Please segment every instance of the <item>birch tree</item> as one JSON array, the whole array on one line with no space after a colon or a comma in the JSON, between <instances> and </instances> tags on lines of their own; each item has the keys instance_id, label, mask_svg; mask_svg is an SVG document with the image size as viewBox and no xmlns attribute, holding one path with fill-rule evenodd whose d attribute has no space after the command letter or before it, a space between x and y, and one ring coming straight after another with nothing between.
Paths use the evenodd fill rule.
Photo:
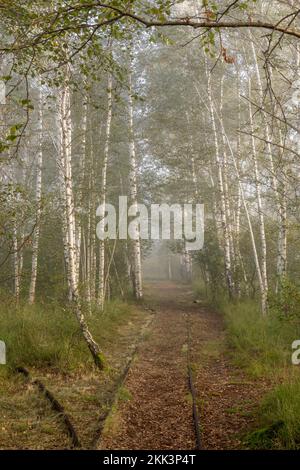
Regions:
<instances>
[{"instance_id":1,"label":"birch tree","mask_svg":"<svg viewBox=\"0 0 300 470\"><path fill-rule=\"evenodd\" d=\"M102 352L89 331L83 312L78 289L77 267L77 256L76 241L75 237L76 231L74 200L72 174L72 133L70 83L67 79L60 90L59 99L61 134L61 146L60 151L61 167L63 171L64 183L62 190L64 197L65 209L64 213L66 220L63 225L64 235L66 242L66 248L68 264L68 274L71 298L75 314L80 327L81 332L88 346L97 367L102 369L104 365Z\"/></svg>"},{"instance_id":2,"label":"birch tree","mask_svg":"<svg viewBox=\"0 0 300 470\"><path fill-rule=\"evenodd\" d=\"M252 95L251 92L251 78L248 74L249 98L249 115L250 129L252 134L251 138L252 158L254 166L254 172L256 191L257 209L259 221L259 226L261 246L261 256L260 260L261 270L261 274L264 292L264 297L267 298L268 294L268 288L267 265L267 247L265 231L264 213L263 209L262 200L261 189L260 174L258 166L258 161L256 148L256 144L254 136L254 128L252 111L251 100Z\"/></svg>"},{"instance_id":3,"label":"birch tree","mask_svg":"<svg viewBox=\"0 0 300 470\"><path fill-rule=\"evenodd\" d=\"M134 117L133 98L132 75L131 71L129 71L129 93L128 98L129 128L129 147L130 169L129 181L130 187L130 201L136 215L137 215L138 211L137 188L137 166L136 151L134 131ZM135 223L135 231L134 238L131 242L132 252L132 273L134 294L137 300L143 298L142 279L141 247L140 231L139 224Z\"/></svg>"},{"instance_id":4,"label":"birch tree","mask_svg":"<svg viewBox=\"0 0 300 470\"><path fill-rule=\"evenodd\" d=\"M218 189L220 201L221 220L223 233L224 254L225 262L225 275L228 289L229 297L234 298L234 285L232 269L232 264L230 248L230 240L228 230L228 223L226 213L226 202L225 198L222 165L220 155L219 143L217 129L215 119L214 107L213 103L211 81L211 73L208 68L208 63L205 57L206 72L207 76L207 85L208 103L210 112L210 116L213 133L215 152L215 160L217 172Z\"/></svg>"},{"instance_id":5,"label":"birch tree","mask_svg":"<svg viewBox=\"0 0 300 470\"><path fill-rule=\"evenodd\" d=\"M282 272L282 261L285 257L284 252L286 241L286 219L284 203L284 198L280 198L279 190L278 188L277 173L275 167L273 156L273 152L271 144L271 133L266 113L264 111L264 94L263 87L257 54L253 41L251 41L251 45L255 68L257 82L261 109L262 109L262 113L266 146L266 151L269 162L269 171L277 209L279 228L278 233L277 256L277 273L278 281L281 282L283 273Z\"/></svg>"},{"instance_id":6,"label":"birch tree","mask_svg":"<svg viewBox=\"0 0 300 470\"><path fill-rule=\"evenodd\" d=\"M37 278L38 260L39 241L40 233L40 227L42 208L42 176L43 154L43 98L41 90L39 92L38 117L38 150L36 162L36 194L35 198L36 202L36 216L35 227L33 235L32 248L32 258L31 275L29 291L29 303L32 304L35 302L36 285Z\"/></svg>"},{"instance_id":7,"label":"birch tree","mask_svg":"<svg viewBox=\"0 0 300 470\"><path fill-rule=\"evenodd\" d=\"M105 210L107 187L107 171L109 154L110 136L111 132L112 110L112 76L110 73L108 77L107 94L107 111L106 130L105 139L104 156L102 166L102 171L101 178L102 176L101 187L101 199L100 203L102 208L102 211L100 215L100 219L103 220L105 216ZM104 307L105 293L105 240L99 240L99 278L98 299L98 303L102 311Z\"/></svg>"}]
</instances>

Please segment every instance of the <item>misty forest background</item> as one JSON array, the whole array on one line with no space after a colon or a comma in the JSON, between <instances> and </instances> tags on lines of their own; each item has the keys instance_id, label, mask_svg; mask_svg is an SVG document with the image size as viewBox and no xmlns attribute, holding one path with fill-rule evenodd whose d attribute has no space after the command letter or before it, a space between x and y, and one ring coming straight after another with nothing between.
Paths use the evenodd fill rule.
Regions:
<instances>
[{"instance_id":1,"label":"misty forest background","mask_svg":"<svg viewBox=\"0 0 300 470\"><path fill-rule=\"evenodd\" d=\"M118 342L117 328L132 317L137 301L143 304L143 264L149 277L158 277L192 284L196 298L214 306L225 318L227 350L235 364L258 381L271 381L272 387L259 408L256 426L261 429L247 440L248 447L298 448L300 440L300 371L291 364L292 342L300 337L299 183L300 13L298 2L290 0L256 1L108 1L106 6L96 1L1 1L0 8L0 114L1 118L0 137L0 339L7 343L8 364L0 370L1 399L5 403L7 392L14 385L14 367L55 368L71 375L87 368L91 374L95 366L106 373L110 349ZM184 242L165 242L159 245L143 240L98 240L95 227L103 214L95 212L99 205L108 202L118 207L119 195L127 195L131 204L172 203L202 203L205 208L205 242L202 251L186 252ZM146 27L136 17L167 24L159 28ZM230 28L209 25L218 21L234 23ZM203 21L206 27L191 28L188 21ZM274 25L280 30L265 27L251 27L258 22ZM168 18L181 20L177 26L168 25ZM160 267L150 262L154 252Z\"/></svg>"}]
</instances>

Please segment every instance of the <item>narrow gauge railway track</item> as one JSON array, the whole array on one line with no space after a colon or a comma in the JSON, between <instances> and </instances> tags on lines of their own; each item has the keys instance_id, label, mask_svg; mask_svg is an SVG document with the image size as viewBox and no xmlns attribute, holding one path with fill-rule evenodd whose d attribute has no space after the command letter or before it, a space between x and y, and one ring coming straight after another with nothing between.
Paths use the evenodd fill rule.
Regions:
<instances>
[{"instance_id":1,"label":"narrow gauge railway track","mask_svg":"<svg viewBox=\"0 0 300 470\"><path fill-rule=\"evenodd\" d=\"M96 430L91 440L90 449L96 449L99 445L106 420L110 413L117 399L119 391L126 379L130 370L132 364L138 352L139 347L144 337L146 332L150 327L154 319L153 315L145 324L129 358L124 368L114 383L112 390L109 393L108 405L104 412L97 418ZM49 403L53 411L57 413L64 425L65 430L69 437L71 442L71 447L75 449L80 449L82 447L77 430L76 430L71 418L66 412L63 406L41 380L36 378L32 377L30 371L24 367L18 367L14 370L19 374L23 375L28 383L36 387ZM155 313L154 309L146 308L145 309Z\"/></svg>"},{"instance_id":2,"label":"narrow gauge railway track","mask_svg":"<svg viewBox=\"0 0 300 470\"><path fill-rule=\"evenodd\" d=\"M96 429L91 445L91 449L95 449L99 448L101 441L102 434L105 426L106 420L112 412L113 406L116 402L118 398L118 392L125 382L138 351L147 331L151 326L154 319L154 315L145 325L135 345L131 355L127 362L125 367L116 382L113 391L110 396L110 398L107 409L98 417L97 425ZM151 310L154 314L154 310L146 308L146 310Z\"/></svg>"},{"instance_id":3,"label":"narrow gauge railway track","mask_svg":"<svg viewBox=\"0 0 300 470\"><path fill-rule=\"evenodd\" d=\"M151 326L155 317L154 315L145 324L123 369L115 381L107 397L106 408L98 417L96 421L94 433L91 438L87 448L92 449L99 449L101 445L101 441L106 421L112 411L114 405L117 401L119 391L125 382L127 378L145 335ZM194 383L194 373L192 365L192 349L191 326L191 314L182 312L186 327L186 379L187 387L191 396L192 406L192 414L195 439L195 449L200 450L201 446L200 420L197 399L197 395ZM77 430L75 428L70 417L66 412L63 406L39 379L32 378L30 373L25 367L20 367L15 370L24 376L29 383L37 387L38 389L49 402L53 411L55 411L63 422L65 429L70 439L72 448L82 448Z\"/></svg>"},{"instance_id":4,"label":"narrow gauge railway track","mask_svg":"<svg viewBox=\"0 0 300 470\"><path fill-rule=\"evenodd\" d=\"M192 399L192 410L194 427L196 443L196 449L200 451L202 447L201 442L200 419L198 408L196 390L195 390L193 374L192 361L192 357L191 334L191 318L189 313L185 314L186 318L187 340L187 376L188 386Z\"/></svg>"},{"instance_id":5,"label":"narrow gauge railway track","mask_svg":"<svg viewBox=\"0 0 300 470\"><path fill-rule=\"evenodd\" d=\"M191 408L187 407L187 412L190 409L190 424L191 433L193 433L192 441L194 442L194 450L201 450L200 416L198 411L197 394L194 382L194 373L192 363L192 348L191 325L191 315L184 312L181 312L183 340L186 347L186 355L183 359L183 364L185 368L184 378L185 390L189 392L192 400ZM94 442L93 448L99 448L99 444L101 443L102 433L105 426L105 422L110 413L109 409L105 417L101 422L101 426ZM145 411L145 415L141 414L138 420L138 427L137 431L139 434L139 428L147 428L151 424L147 422L149 416L147 413L149 410L146 406ZM128 374L132 365L132 359L128 363L123 375L120 379L119 388L126 382ZM161 417L164 415L164 410L163 406L168 406L163 398L162 401L163 404L160 409ZM135 397L140 394L143 396L144 394L142 390L135 390ZM144 378L146 387L149 388L149 383L147 378ZM143 438L141 433L140 438L141 442L137 445L143 445ZM146 362L152 364L152 360L147 358ZM126 414L125 423L131 413L129 410L129 415ZM148 379L152 374L150 370L147 374ZM154 425L153 432L155 432L156 423L154 418ZM155 384L153 384L153 389L150 384L150 389L155 390ZM111 404L110 408L111 410L115 402L114 400ZM143 406L142 402L137 401L137 404ZM184 391L181 399L184 400ZM135 415L134 415L133 421L137 420L136 419ZM176 426L180 426L180 420ZM113 444L119 445L117 441ZM125 443L121 441L121 446ZM117 398L117 389L115 395ZM130 418L128 423L132 422ZM114 447L105 447L107 449ZM144 421L144 425L140 424ZM133 413L135 408L132 409ZM143 362L145 361L144 357Z\"/></svg>"},{"instance_id":6,"label":"narrow gauge railway track","mask_svg":"<svg viewBox=\"0 0 300 470\"><path fill-rule=\"evenodd\" d=\"M66 431L70 438L73 448L81 448L81 444L77 433L69 415L66 412L62 404L56 399L51 391L44 385L42 381L38 379L32 378L30 372L26 368L22 367L17 367L16 371L24 376L29 383L37 387L38 389L48 401L50 403L52 410L56 412L61 419L65 427Z\"/></svg>"}]
</instances>

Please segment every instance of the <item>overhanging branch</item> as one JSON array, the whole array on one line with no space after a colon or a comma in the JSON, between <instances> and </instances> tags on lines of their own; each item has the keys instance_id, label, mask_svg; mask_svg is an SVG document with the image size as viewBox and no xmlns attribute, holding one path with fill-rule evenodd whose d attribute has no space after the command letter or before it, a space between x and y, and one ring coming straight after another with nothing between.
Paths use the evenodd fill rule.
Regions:
<instances>
[{"instance_id":1,"label":"overhanging branch","mask_svg":"<svg viewBox=\"0 0 300 470\"><path fill-rule=\"evenodd\" d=\"M118 13L124 17L128 17L137 22L142 24L147 27L185 26L189 26L195 29L204 28L211 29L220 28L224 29L245 28L257 28L266 29L271 31L275 31L298 38L300 38L300 30L293 29L288 27L281 26L279 21L275 24L261 21L254 21L250 20L246 21L219 21L203 20L199 21L189 18L189 17L181 19L167 20L159 21L145 18L130 12L108 4L98 2L96 5L99 7L108 9Z\"/></svg>"}]
</instances>

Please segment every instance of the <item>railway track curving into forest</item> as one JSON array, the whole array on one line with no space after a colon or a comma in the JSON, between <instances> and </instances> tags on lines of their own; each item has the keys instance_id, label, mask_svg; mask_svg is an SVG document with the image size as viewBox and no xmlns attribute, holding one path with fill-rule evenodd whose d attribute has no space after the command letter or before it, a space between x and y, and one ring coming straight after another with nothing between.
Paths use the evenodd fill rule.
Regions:
<instances>
[{"instance_id":1,"label":"railway track curving into forest","mask_svg":"<svg viewBox=\"0 0 300 470\"><path fill-rule=\"evenodd\" d=\"M197 450L201 450L201 443L200 420L197 401L197 395L194 383L192 360L191 328L191 321L190 314L182 313L182 316L185 318L186 326L186 387L191 397L191 404L192 408L191 412L193 420L193 425L195 445L194 448ZM143 339L143 336L138 343L122 374L117 382L114 394L109 407L104 416L100 416L100 424L95 436L92 446L93 449L98 449L101 442L103 428L104 429L106 420L109 416L117 399L118 391L125 383L134 361L134 359L141 344ZM153 322L154 317L147 326L147 330ZM162 417L164 414L164 409L161 409ZM147 422L144 423L147 427Z\"/></svg>"},{"instance_id":2,"label":"railway track curving into forest","mask_svg":"<svg viewBox=\"0 0 300 470\"><path fill-rule=\"evenodd\" d=\"M43 383L41 380L31 377L31 373L25 367L20 367L15 370L24 376L29 383L38 388L62 421L66 432L69 436L72 448L86 447L90 449L98 449L103 447L103 433L107 420L115 408L116 403L118 402L120 389L137 374L135 358L149 346L144 341L147 332L151 331L156 350L155 352L162 362L157 372L162 376L155 384L156 363L151 367L151 360L147 359L147 367L142 366L142 370L149 368L146 372L150 377L142 383L144 388L133 394L134 398L144 394L149 402L153 401L155 407L155 399L160 402L158 411L163 420L164 415L168 415L166 419L166 433L168 426L168 419L180 426L184 425L190 428L189 447L196 450L201 450L201 433L200 418L197 400L197 394L194 379L192 340L192 316L190 312L183 311L179 306L173 318L169 318L165 311L156 312L145 324L138 338L124 367L113 384L106 397L106 403L103 411L95 420L95 426L88 444L83 446L79 439L80 429L75 429L72 419L66 412L63 406ZM180 379L180 394L174 399L181 403L188 392L190 398L185 404L177 417L179 407L175 406L171 416L169 408L173 398L173 393L170 393L170 387L175 389ZM144 437L140 427L144 428L151 427L151 415L145 413L143 417L144 423L139 422L136 430L140 437L140 446L144 447L143 441ZM160 350L161 346L168 353L166 358ZM151 389L152 396L148 397L147 386ZM174 331L168 325L177 325ZM169 334L170 338L164 337L164 333ZM176 332L180 333L177 344L177 336ZM180 434L179 427L175 433ZM153 309L145 308L153 313ZM177 349L180 342L181 350ZM150 374L154 373L153 379ZM179 365L181 372L177 369ZM192 438L191 431L194 435Z\"/></svg>"},{"instance_id":3,"label":"railway track curving into forest","mask_svg":"<svg viewBox=\"0 0 300 470\"><path fill-rule=\"evenodd\" d=\"M123 369L115 381L112 388L109 392L108 397L109 395L107 406L104 412L100 414L96 420L96 428L94 434L91 439L91 443L88 448L93 449L97 448L101 439L102 433L106 420L110 414L114 405L117 400L119 391L126 379L145 335L154 320L154 314L145 324L134 346L130 356ZM49 390L41 380L33 377L31 373L27 368L20 366L21 367L16 367L15 372L22 375L26 379L27 383L36 387L41 394L48 402L53 410L63 423L65 431L70 439L72 449L78 449L83 448L79 438L79 432L75 427L71 417L65 410L64 406L61 403L55 396L53 392ZM155 311L151 308L146 307L145 309L155 313Z\"/></svg>"},{"instance_id":4,"label":"railway track curving into forest","mask_svg":"<svg viewBox=\"0 0 300 470\"><path fill-rule=\"evenodd\" d=\"M138 351L147 331L148 331L152 324L154 319L153 315L146 323L140 335L126 364L123 370L116 381L112 392L110 395L109 405L105 411L98 417L96 429L91 443L91 449L97 449L99 445L101 440L102 434L106 421L108 417L112 412L113 406L116 402L118 398L118 392L125 382ZM145 309L150 310L155 314L155 311L147 308Z\"/></svg>"}]
</instances>

